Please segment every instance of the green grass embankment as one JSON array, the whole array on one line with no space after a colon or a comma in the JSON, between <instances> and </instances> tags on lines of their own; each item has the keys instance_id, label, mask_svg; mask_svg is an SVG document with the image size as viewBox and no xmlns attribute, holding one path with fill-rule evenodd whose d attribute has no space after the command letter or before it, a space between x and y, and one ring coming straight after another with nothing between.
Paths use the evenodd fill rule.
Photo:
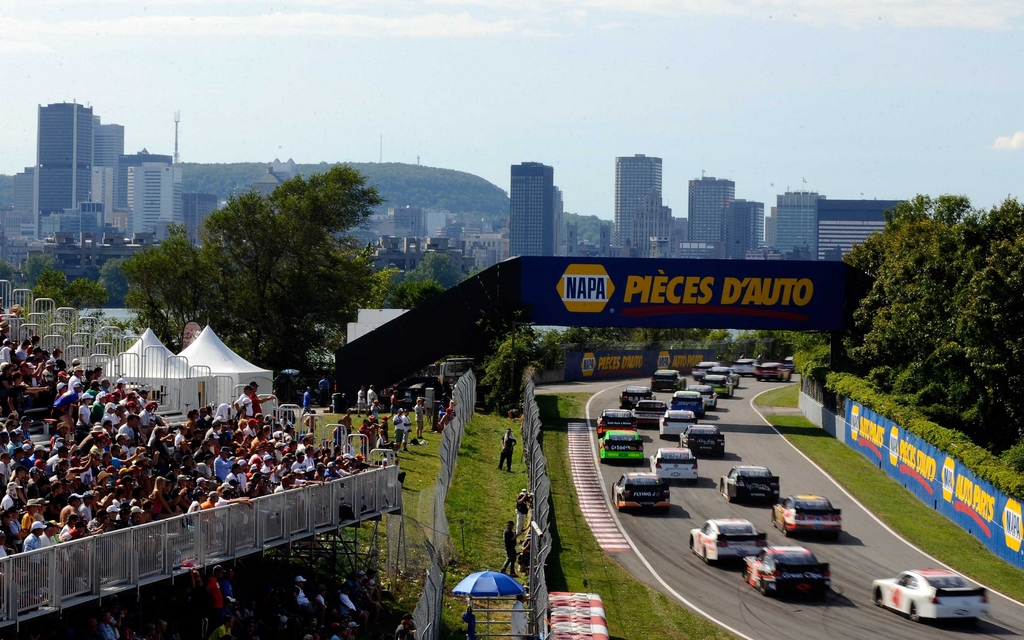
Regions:
<instances>
[{"instance_id":1,"label":"green grass embankment","mask_svg":"<svg viewBox=\"0 0 1024 640\"><path fill-rule=\"evenodd\" d=\"M610 633L613 639L668 638L690 638L697 639L732 638L728 633L633 577L600 549L578 507L579 502L572 479L568 454L567 424L569 420L581 420L588 393L566 393L554 395L537 395L537 401L544 426L543 443L552 490L551 498L553 521L551 527L553 546L548 562L547 578L549 591L593 592L599 594L604 602Z\"/></svg>"}]
</instances>

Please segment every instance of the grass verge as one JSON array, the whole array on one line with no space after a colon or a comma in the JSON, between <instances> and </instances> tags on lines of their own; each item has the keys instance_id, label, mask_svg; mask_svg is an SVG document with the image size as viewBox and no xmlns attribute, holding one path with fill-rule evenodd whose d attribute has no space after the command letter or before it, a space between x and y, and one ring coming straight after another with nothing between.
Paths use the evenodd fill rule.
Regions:
<instances>
[{"instance_id":1,"label":"grass verge","mask_svg":"<svg viewBox=\"0 0 1024 640\"><path fill-rule=\"evenodd\" d=\"M549 591L593 592L600 594L604 602L611 637L615 639L659 638L731 638L728 633L633 577L600 549L578 507L579 502L572 479L568 454L567 422L583 418L583 406L590 394L566 393L554 395L538 395L537 400L543 424L543 446L548 465L548 473L553 490L551 496L553 522L551 527L553 547L548 563L547 576Z\"/></svg>"},{"instance_id":2,"label":"grass verge","mask_svg":"<svg viewBox=\"0 0 1024 640\"><path fill-rule=\"evenodd\" d=\"M1024 601L1024 573L995 556L978 540L936 511L929 508L885 473L865 458L801 416L767 415L767 419L792 443L822 468L886 524L915 545L962 573L1018 600Z\"/></svg>"},{"instance_id":3,"label":"grass verge","mask_svg":"<svg viewBox=\"0 0 1024 640\"><path fill-rule=\"evenodd\" d=\"M798 408L799 384L791 383L769 391L758 397L758 405L768 407Z\"/></svg>"}]
</instances>

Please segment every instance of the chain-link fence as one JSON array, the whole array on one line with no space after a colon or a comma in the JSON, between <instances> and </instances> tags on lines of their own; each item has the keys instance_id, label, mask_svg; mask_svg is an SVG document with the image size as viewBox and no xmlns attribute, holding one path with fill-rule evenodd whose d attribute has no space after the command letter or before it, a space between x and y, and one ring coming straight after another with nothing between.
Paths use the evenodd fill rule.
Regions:
<instances>
[{"instance_id":1,"label":"chain-link fence","mask_svg":"<svg viewBox=\"0 0 1024 640\"><path fill-rule=\"evenodd\" d=\"M523 410L523 451L533 502L533 515L530 527L531 547L528 582L532 603L531 609L533 628L537 635L545 635L548 606L548 594L545 576L546 561L552 546L550 530L550 482L547 474L546 461L541 445L541 422L534 394L535 388L533 378L528 378L525 384Z\"/></svg>"},{"instance_id":2,"label":"chain-link fence","mask_svg":"<svg viewBox=\"0 0 1024 640\"><path fill-rule=\"evenodd\" d=\"M410 562L416 563L417 554L409 552L404 540L411 539L414 547L426 549L421 556L429 561L423 594L413 613L418 640L438 640L443 604L446 567L453 553L445 507L465 427L472 419L476 402L476 377L471 370L459 378L452 395L453 413L444 428L438 454L441 462L432 496L432 505L426 520L412 520L406 516L396 524L389 523L389 559L388 570L397 572L408 569ZM392 549L391 527L403 527L404 535L395 535L397 549Z\"/></svg>"}]
</instances>

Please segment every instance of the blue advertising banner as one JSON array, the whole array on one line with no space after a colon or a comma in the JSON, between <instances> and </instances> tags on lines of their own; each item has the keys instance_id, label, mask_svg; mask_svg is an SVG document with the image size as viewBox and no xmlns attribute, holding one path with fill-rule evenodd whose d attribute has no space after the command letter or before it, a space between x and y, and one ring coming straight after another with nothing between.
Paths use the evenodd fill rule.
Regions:
<instances>
[{"instance_id":1,"label":"blue advertising banner","mask_svg":"<svg viewBox=\"0 0 1024 640\"><path fill-rule=\"evenodd\" d=\"M846 425L845 442L877 465L926 504L951 519L981 541L995 554L1019 568L1024 568L1024 556L1021 552L1022 532L1022 515L1020 503L997 490L989 483L977 477L957 460L860 404L848 399L846 405Z\"/></svg>"},{"instance_id":2,"label":"blue advertising banner","mask_svg":"<svg viewBox=\"0 0 1024 640\"><path fill-rule=\"evenodd\" d=\"M565 352L565 381L572 381L608 378L640 377L651 376L657 369L673 369L687 373L694 366L702 361L715 359L714 350L706 351L698 349L670 349L668 350L602 350Z\"/></svg>"},{"instance_id":3,"label":"blue advertising banner","mask_svg":"<svg viewBox=\"0 0 1024 640\"><path fill-rule=\"evenodd\" d=\"M603 259L561 258L522 258L521 299L533 322L544 325L816 330L837 330L842 328L846 266L841 262L819 261L769 261L611 258Z\"/></svg>"}]
</instances>

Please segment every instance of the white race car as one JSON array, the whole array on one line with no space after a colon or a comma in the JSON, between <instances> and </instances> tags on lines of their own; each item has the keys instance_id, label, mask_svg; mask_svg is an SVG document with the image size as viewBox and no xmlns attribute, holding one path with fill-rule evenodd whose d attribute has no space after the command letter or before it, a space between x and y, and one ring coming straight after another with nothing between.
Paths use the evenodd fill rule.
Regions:
<instances>
[{"instance_id":1,"label":"white race car","mask_svg":"<svg viewBox=\"0 0 1024 640\"><path fill-rule=\"evenodd\" d=\"M761 533L747 520L739 518L709 519L702 528L691 530L689 544L691 550L706 563L710 563L728 558L739 559L758 554L763 548L767 547L766 533Z\"/></svg>"},{"instance_id":2,"label":"white race car","mask_svg":"<svg viewBox=\"0 0 1024 640\"><path fill-rule=\"evenodd\" d=\"M902 572L896 578L873 580L872 597L877 606L890 609L905 614L915 622L923 618L938 619L974 619L988 615L988 599L985 588L974 587L961 576L953 571L928 569Z\"/></svg>"},{"instance_id":3,"label":"white race car","mask_svg":"<svg viewBox=\"0 0 1024 640\"><path fill-rule=\"evenodd\" d=\"M697 424L698 420L692 411L686 410L668 410L664 414L660 422L659 433L660 437L673 436L677 439L689 426Z\"/></svg>"},{"instance_id":4,"label":"white race car","mask_svg":"<svg viewBox=\"0 0 1024 640\"><path fill-rule=\"evenodd\" d=\"M697 384L695 385L689 385L686 390L698 392L701 396L704 402L705 409L717 409L717 395L710 385Z\"/></svg>"},{"instance_id":5,"label":"white race car","mask_svg":"<svg viewBox=\"0 0 1024 640\"><path fill-rule=\"evenodd\" d=\"M688 449L680 447L678 448L660 448L651 459L652 472L664 480L696 480L698 476L698 461Z\"/></svg>"}]
</instances>

